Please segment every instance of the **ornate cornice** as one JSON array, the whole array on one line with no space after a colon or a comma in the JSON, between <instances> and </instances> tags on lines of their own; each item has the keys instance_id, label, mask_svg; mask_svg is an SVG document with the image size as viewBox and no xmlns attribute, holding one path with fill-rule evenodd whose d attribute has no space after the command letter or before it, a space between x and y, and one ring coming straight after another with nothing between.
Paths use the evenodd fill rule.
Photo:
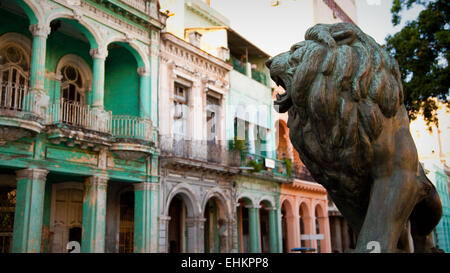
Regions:
<instances>
[{"instance_id":1,"label":"ornate cornice","mask_svg":"<svg viewBox=\"0 0 450 273\"><path fill-rule=\"evenodd\" d=\"M297 179L294 179L293 183L289 184L285 184L281 187L283 188L297 190L301 191L314 192L326 194L327 190L321 185L317 183L308 182Z\"/></svg>"},{"instance_id":2,"label":"ornate cornice","mask_svg":"<svg viewBox=\"0 0 450 273\"><path fill-rule=\"evenodd\" d=\"M226 62L198 48L183 40L170 33L166 32L167 33L162 33L161 38L163 42L161 46L161 52L164 53L177 56L182 58L189 62L193 63L197 66L210 71L219 75L223 77L227 72L232 70L232 66Z\"/></svg>"}]
</instances>

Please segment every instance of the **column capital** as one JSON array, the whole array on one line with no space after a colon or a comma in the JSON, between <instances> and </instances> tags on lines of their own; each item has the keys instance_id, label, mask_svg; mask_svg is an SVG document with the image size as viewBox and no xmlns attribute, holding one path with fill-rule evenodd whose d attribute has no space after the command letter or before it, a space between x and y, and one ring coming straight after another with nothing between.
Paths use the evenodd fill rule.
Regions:
<instances>
[{"instance_id":1,"label":"column capital","mask_svg":"<svg viewBox=\"0 0 450 273\"><path fill-rule=\"evenodd\" d=\"M45 180L47 175L49 171L44 169L33 169L29 168L27 169L23 169L16 171L16 178L17 180L24 179L43 180Z\"/></svg>"},{"instance_id":2,"label":"column capital","mask_svg":"<svg viewBox=\"0 0 450 273\"><path fill-rule=\"evenodd\" d=\"M97 48L93 49L92 48L89 52L93 59L106 59L108 53L107 49Z\"/></svg>"},{"instance_id":3,"label":"column capital","mask_svg":"<svg viewBox=\"0 0 450 273\"><path fill-rule=\"evenodd\" d=\"M94 175L92 176L91 176L86 179L86 183L92 185L104 186L107 187L108 177L104 175Z\"/></svg>"},{"instance_id":4,"label":"column capital","mask_svg":"<svg viewBox=\"0 0 450 273\"><path fill-rule=\"evenodd\" d=\"M137 71L139 75L139 76L144 77L149 77L150 75L150 74L149 70L144 67L139 67L137 70Z\"/></svg>"},{"instance_id":5,"label":"column capital","mask_svg":"<svg viewBox=\"0 0 450 273\"><path fill-rule=\"evenodd\" d=\"M159 184L157 183L143 182L141 182L137 183L133 183L135 191L158 191L158 188Z\"/></svg>"},{"instance_id":6,"label":"column capital","mask_svg":"<svg viewBox=\"0 0 450 273\"><path fill-rule=\"evenodd\" d=\"M29 29L33 36L38 36L42 37L47 38L51 31L50 27L43 24L34 24L29 26Z\"/></svg>"}]
</instances>

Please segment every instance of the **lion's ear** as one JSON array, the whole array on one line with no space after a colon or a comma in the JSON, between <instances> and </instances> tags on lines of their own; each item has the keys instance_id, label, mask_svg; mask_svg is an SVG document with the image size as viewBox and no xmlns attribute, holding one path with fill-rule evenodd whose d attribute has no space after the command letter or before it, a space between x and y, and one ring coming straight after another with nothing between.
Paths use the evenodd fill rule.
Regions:
<instances>
[{"instance_id":1,"label":"lion's ear","mask_svg":"<svg viewBox=\"0 0 450 273\"><path fill-rule=\"evenodd\" d=\"M350 29L350 30L339 31L331 34L334 40L335 40L338 45L346 44L350 44L355 40L356 36L355 32L354 31Z\"/></svg>"}]
</instances>

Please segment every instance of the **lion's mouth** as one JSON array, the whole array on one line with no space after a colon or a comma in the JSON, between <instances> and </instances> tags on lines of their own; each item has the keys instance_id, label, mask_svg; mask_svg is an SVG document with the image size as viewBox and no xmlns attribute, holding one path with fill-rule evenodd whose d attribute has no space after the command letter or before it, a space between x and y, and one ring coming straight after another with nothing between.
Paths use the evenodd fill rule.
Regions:
<instances>
[{"instance_id":1,"label":"lion's mouth","mask_svg":"<svg viewBox=\"0 0 450 273\"><path fill-rule=\"evenodd\" d=\"M282 87L283 89L287 91L287 89L286 85L281 77L277 76L276 76L272 77L272 78L277 85Z\"/></svg>"},{"instance_id":2,"label":"lion's mouth","mask_svg":"<svg viewBox=\"0 0 450 273\"><path fill-rule=\"evenodd\" d=\"M285 91L285 93L276 95L277 99L277 100L274 101L275 108L277 112L282 113L287 112L292 105L292 101L288 90L289 86L286 82L282 77L275 75L277 76L272 76L273 81L279 86L281 86Z\"/></svg>"}]
</instances>

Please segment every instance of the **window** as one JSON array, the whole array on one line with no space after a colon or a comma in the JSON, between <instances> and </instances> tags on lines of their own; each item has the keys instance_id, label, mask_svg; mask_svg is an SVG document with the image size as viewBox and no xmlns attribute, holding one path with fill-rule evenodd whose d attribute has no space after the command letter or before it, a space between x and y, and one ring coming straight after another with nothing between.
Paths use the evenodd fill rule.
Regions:
<instances>
[{"instance_id":1,"label":"window","mask_svg":"<svg viewBox=\"0 0 450 273\"><path fill-rule=\"evenodd\" d=\"M188 134L188 109L189 111L188 104L188 91L186 87L177 84L175 85L174 100L174 112L173 116L174 120L173 125L173 133L175 137L187 138Z\"/></svg>"},{"instance_id":2,"label":"window","mask_svg":"<svg viewBox=\"0 0 450 273\"><path fill-rule=\"evenodd\" d=\"M214 141L214 143L217 139L218 129L218 115L220 104L219 99L216 98L211 96L207 96L207 111L206 115L207 119L207 140L210 141Z\"/></svg>"},{"instance_id":3,"label":"window","mask_svg":"<svg viewBox=\"0 0 450 273\"><path fill-rule=\"evenodd\" d=\"M0 49L0 107L18 110L22 110L23 106L23 101L26 95L29 78L29 63L26 52L20 47L12 43L8 43Z\"/></svg>"},{"instance_id":4,"label":"window","mask_svg":"<svg viewBox=\"0 0 450 273\"><path fill-rule=\"evenodd\" d=\"M62 77L61 88L61 98L65 101L73 102L82 105L85 103L84 96L84 92L82 92L83 80L79 70L77 67L68 64L62 67L61 72Z\"/></svg>"}]
</instances>

